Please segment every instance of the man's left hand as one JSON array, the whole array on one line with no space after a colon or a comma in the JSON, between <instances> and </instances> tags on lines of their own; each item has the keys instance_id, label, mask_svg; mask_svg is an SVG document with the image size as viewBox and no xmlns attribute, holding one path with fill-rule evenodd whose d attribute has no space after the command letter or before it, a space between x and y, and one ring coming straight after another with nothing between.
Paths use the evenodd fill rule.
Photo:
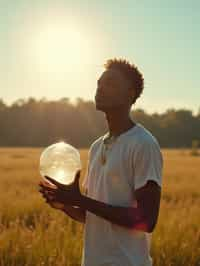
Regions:
<instances>
[{"instance_id":1,"label":"man's left hand","mask_svg":"<svg viewBox=\"0 0 200 266\"><path fill-rule=\"evenodd\" d=\"M46 176L45 177L50 183L54 185L55 186L50 186L46 184L47 183L42 181L38 184L41 188L42 192L48 194L50 197L52 201L59 202L66 205L79 206L83 196L80 191L79 184L80 175L81 171L80 170L76 173L75 177L74 182L69 185L62 184L56 181L50 177Z\"/></svg>"}]
</instances>

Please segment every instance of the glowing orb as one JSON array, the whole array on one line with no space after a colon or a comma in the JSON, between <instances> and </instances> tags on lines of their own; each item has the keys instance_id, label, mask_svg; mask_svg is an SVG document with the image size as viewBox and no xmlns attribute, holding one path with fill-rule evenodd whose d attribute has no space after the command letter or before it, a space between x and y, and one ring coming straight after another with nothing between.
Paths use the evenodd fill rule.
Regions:
<instances>
[{"instance_id":1,"label":"glowing orb","mask_svg":"<svg viewBox=\"0 0 200 266\"><path fill-rule=\"evenodd\" d=\"M42 176L46 181L45 176L48 176L61 183L66 185L72 183L74 180L76 172L81 169L81 164L79 151L77 149L70 145L64 142L60 142L51 145L45 149L42 153L40 157L40 173Z\"/></svg>"}]
</instances>

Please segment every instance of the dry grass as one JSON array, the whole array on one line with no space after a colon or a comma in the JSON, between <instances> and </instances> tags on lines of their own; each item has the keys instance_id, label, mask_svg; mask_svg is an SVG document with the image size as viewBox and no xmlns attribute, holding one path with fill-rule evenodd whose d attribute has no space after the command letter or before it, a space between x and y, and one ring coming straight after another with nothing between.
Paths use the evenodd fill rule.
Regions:
<instances>
[{"instance_id":1,"label":"dry grass","mask_svg":"<svg viewBox=\"0 0 200 266\"><path fill-rule=\"evenodd\" d=\"M52 209L45 203L38 192L38 183L40 179L38 172L38 162L41 149L21 148L1 148L0 151L0 256L0 266L13 266L17 265L36 266L42 265L55 266L80 265L81 257L83 225L70 219L62 212ZM163 150L164 158L164 174L161 206L159 218L156 229L153 234L151 252L154 262L154 266L195 266L200 265L200 191L200 157L191 157L189 150ZM85 171L87 155L87 150L81 150L81 156L84 166L82 173L82 177Z\"/></svg>"}]
</instances>

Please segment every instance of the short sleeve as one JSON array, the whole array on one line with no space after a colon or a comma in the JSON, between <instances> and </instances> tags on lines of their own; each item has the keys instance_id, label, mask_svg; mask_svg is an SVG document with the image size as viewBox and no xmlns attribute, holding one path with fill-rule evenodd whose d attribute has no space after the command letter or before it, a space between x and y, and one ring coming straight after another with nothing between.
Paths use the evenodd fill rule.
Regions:
<instances>
[{"instance_id":1,"label":"short sleeve","mask_svg":"<svg viewBox=\"0 0 200 266\"><path fill-rule=\"evenodd\" d=\"M151 140L146 140L141 143L140 144L134 153L134 186L135 190L142 187L146 184L148 180L152 180L154 181L161 187L162 183L162 179L163 159L162 154L158 142Z\"/></svg>"}]
</instances>

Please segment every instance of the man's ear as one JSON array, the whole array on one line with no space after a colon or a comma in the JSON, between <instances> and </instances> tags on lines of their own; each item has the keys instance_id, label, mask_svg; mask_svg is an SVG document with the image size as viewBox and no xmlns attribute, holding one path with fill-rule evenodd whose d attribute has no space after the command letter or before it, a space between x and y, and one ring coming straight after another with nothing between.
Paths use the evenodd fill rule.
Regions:
<instances>
[{"instance_id":1,"label":"man's ear","mask_svg":"<svg viewBox=\"0 0 200 266\"><path fill-rule=\"evenodd\" d=\"M136 92L134 88L133 87L129 87L128 90L129 97L130 101L131 104L135 102Z\"/></svg>"}]
</instances>

